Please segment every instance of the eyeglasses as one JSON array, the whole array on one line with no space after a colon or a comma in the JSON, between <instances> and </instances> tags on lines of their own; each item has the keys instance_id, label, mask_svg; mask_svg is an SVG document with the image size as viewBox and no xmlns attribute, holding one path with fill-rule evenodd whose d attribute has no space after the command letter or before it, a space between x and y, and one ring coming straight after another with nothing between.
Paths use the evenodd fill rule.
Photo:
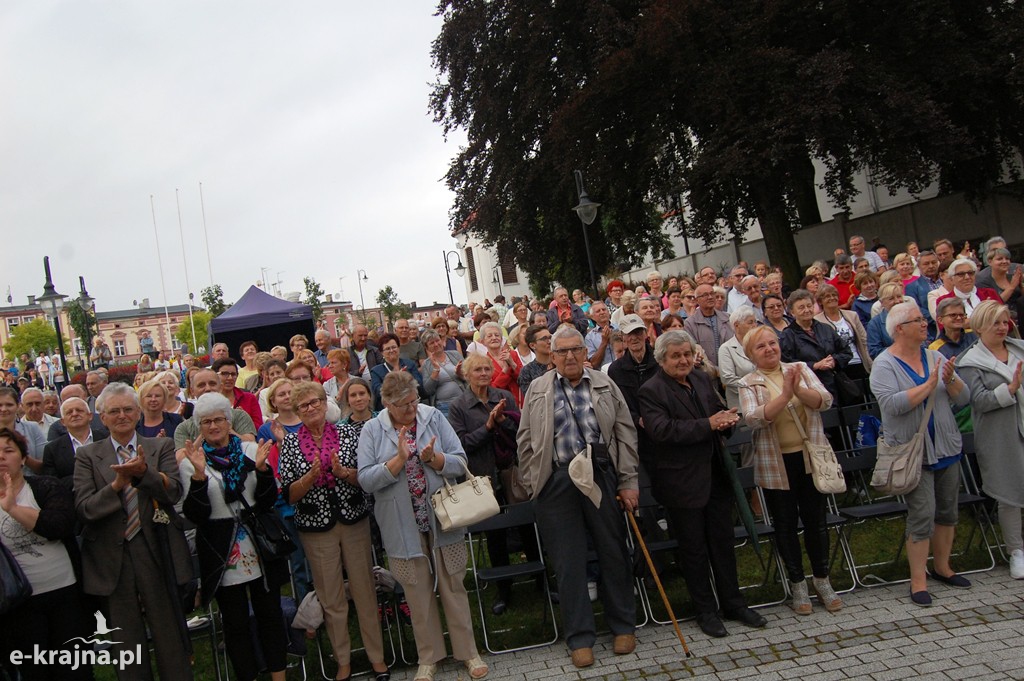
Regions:
<instances>
[{"instance_id":1,"label":"eyeglasses","mask_svg":"<svg viewBox=\"0 0 1024 681\"><path fill-rule=\"evenodd\" d=\"M558 356L563 357L567 356L569 353L578 354L585 352L586 348L583 346L574 346L576 347L556 349L552 353Z\"/></svg>"},{"instance_id":2,"label":"eyeglasses","mask_svg":"<svg viewBox=\"0 0 1024 681\"><path fill-rule=\"evenodd\" d=\"M239 373L235 372L227 372L221 371L217 374L223 378L237 378Z\"/></svg>"},{"instance_id":3,"label":"eyeglasses","mask_svg":"<svg viewBox=\"0 0 1024 681\"><path fill-rule=\"evenodd\" d=\"M128 407L118 408L105 408L102 413L114 416L119 416L123 414L129 416L137 412L137 408L133 406Z\"/></svg>"},{"instance_id":4,"label":"eyeglasses","mask_svg":"<svg viewBox=\"0 0 1024 681\"><path fill-rule=\"evenodd\" d=\"M420 402L419 398L417 398L403 404L391 404L392 407L398 410L407 410L411 408L416 408Z\"/></svg>"},{"instance_id":5,"label":"eyeglasses","mask_svg":"<svg viewBox=\"0 0 1024 681\"><path fill-rule=\"evenodd\" d=\"M228 419L224 417L215 417L213 418L204 419L200 421L200 425L203 427L220 426L228 421Z\"/></svg>"},{"instance_id":6,"label":"eyeglasses","mask_svg":"<svg viewBox=\"0 0 1024 681\"><path fill-rule=\"evenodd\" d=\"M534 342L546 342L550 343L552 338L549 334L549 336L540 337L536 337Z\"/></svg>"},{"instance_id":7,"label":"eyeglasses","mask_svg":"<svg viewBox=\"0 0 1024 681\"><path fill-rule=\"evenodd\" d=\"M944 315L942 317L957 320L963 320L967 318L967 315L964 313L949 313Z\"/></svg>"},{"instance_id":8,"label":"eyeglasses","mask_svg":"<svg viewBox=\"0 0 1024 681\"><path fill-rule=\"evenodd\" d=\"M952 275L955 278L969 278L974 277L976 273L972 271L968 271L964 272L957 272Z\"/></svg>"},{"instance_id":9,"label":"eyeglasses","mask_svg":"<svg viewBox=\"0 0 1024 681\"><path fill-rule=\"evenodd\" d=\"M916 317L918 318L911 319L901 323L898 325L914 324L918 324L927 323L927 320L923 317Z\"/></svg>"},{"instance_id":10,"label":"eyeglasses","mask_svg":"<svg viewBox=\"0 0 1024 681\"><path fill-rule=\"evenodd\" d=\"M324 401L320 398L316 398L300 404L296 406L297 411L307 411L312 410L320 406Z\"/></svg>"}]
</instances>

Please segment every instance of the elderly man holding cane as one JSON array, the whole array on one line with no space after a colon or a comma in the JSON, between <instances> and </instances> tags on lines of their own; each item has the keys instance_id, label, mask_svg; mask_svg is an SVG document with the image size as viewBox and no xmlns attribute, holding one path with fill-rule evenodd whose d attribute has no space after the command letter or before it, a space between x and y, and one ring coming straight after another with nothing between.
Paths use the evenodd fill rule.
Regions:
<instances>
[{"instance_id":1,"label":"elderly man holding cane","mask_svg":"<svg viewBox=\"0 0 1024 681\"><path fill-rule=\"evenodd\" d=\"M630 654L635 648L635 603L633 599L631 568L626 545L625 529L616 496L621 497L621 509L634 512L638 499L638 467L637 434L621 391L605 374L583 367L587 352L583 337L574 327L562 326L552 335L552 352L555 369L534 380L526 395L518 437L520 469L535 504L537 523L557 576L566 639L574 666L581 668L593 665L596 628L587 588L587 535L591 538L599 560L602 579L598 590L605 609L605 620L614 635L613 649L616 654Z\"/></svg>"}]
</instances>

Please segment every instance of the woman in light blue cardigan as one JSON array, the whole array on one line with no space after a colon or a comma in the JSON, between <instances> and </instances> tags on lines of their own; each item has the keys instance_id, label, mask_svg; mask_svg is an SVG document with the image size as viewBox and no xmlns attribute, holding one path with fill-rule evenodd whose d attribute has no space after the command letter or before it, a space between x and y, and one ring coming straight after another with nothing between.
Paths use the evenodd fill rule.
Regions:
<instances>
[{"instance_id":1,"label":"woman in light blue cardigan","mask_svg":"<svg viewBox=\"0 0 1024 681\"><path fill-rule=\"evenodd\" d=\"M466 454L454 430L439 410L419 403L417 382L409 372L395 370L384 377L379 394L386 409L363 427L358 446L358 481L363 490L374 495L374 510L391 570L404 589L410 610L420 667L414 679L430 681L434 675L437 663L447 656L442 627L434 594L435 584L442 604L455 658L463 661L471 679L482 679L489 670L477 652L468 597L464 584L468 556L465 541L465 527L441 532L431 504L431 496L443 486L444 478L452 479L466 475Z\"/></svg>"},{"instance_id":2,"label":"woman in light blue cardigan","mask_svg":"<svg viewBox=\"0 0 1024 681\"><path fill-rule=\"evenodd\" d=\"M939 352L926 350L923 345L927 340L927 320L915 303L900 303L890 308L886 321L887 332L894 342L875 359L870 378L871 388L879 403L885 442L894 445L909 442L921 426L928 398L934 401L931 423L925 433L924 469L918 487L904 496L909 507L906 523L906 545L911 574L911 601L917 605L931 606L931 597L927 589L927 577L953 587L968 588L971 582L953 572L949 562L958 516L959 462L962 455L962 442L951 404L958 410L970 402L970 388L956 375L954 362L945 360ZM925 572L930 548L933 555L934 571Z\"/></svg>"}]
</instances>

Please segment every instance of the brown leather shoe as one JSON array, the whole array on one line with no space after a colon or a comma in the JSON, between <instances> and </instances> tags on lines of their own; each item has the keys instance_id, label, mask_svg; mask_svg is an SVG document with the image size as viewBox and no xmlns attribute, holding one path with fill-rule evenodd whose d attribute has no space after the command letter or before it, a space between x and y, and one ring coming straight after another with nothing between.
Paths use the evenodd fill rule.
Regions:
<instances>
[{"instance_id":1,"label":"brown leather shoe","mask_svg":"<svg viewBox=\"0 0 1024 681\"><path fill-rule=\"evenodd\" d=\"M571 651L571 659L574 666L578 668L583 668L588 667L594 664L593 648L580 648Z\"/></svg>"},{"instance_id":2,"label":"brown leather shoe","mask_svg":"<svg viewBox=\"0 0 1024 681\"><path fill-rule=\"evenodd\" d=\"M617 655L625 655L634 652L636 645L636 638L634 634L624 634L620 635L615 635L613 642L613 652Z\"/></svg>"}]
</instances>

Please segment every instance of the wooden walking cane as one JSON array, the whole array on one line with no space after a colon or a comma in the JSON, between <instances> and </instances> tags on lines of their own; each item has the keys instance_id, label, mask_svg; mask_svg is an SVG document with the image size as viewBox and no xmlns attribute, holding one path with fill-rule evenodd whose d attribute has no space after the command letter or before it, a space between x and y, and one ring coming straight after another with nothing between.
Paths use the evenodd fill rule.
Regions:
<instances>
[{"instance_id":1,"label":"wooden walking cane","mask_svg":"<svg viewBox=\"0 0 1024 681\"><path fill-rule=\"evenodd\" d=\"M688 659L693 656L688 647L675 616L646 545L643 539L634 516L631 512L625 512L628 517L636 538L642 550L649 568L657 586L669 616L672 622L685 654Z\"/></svg>"}]
</instances>

